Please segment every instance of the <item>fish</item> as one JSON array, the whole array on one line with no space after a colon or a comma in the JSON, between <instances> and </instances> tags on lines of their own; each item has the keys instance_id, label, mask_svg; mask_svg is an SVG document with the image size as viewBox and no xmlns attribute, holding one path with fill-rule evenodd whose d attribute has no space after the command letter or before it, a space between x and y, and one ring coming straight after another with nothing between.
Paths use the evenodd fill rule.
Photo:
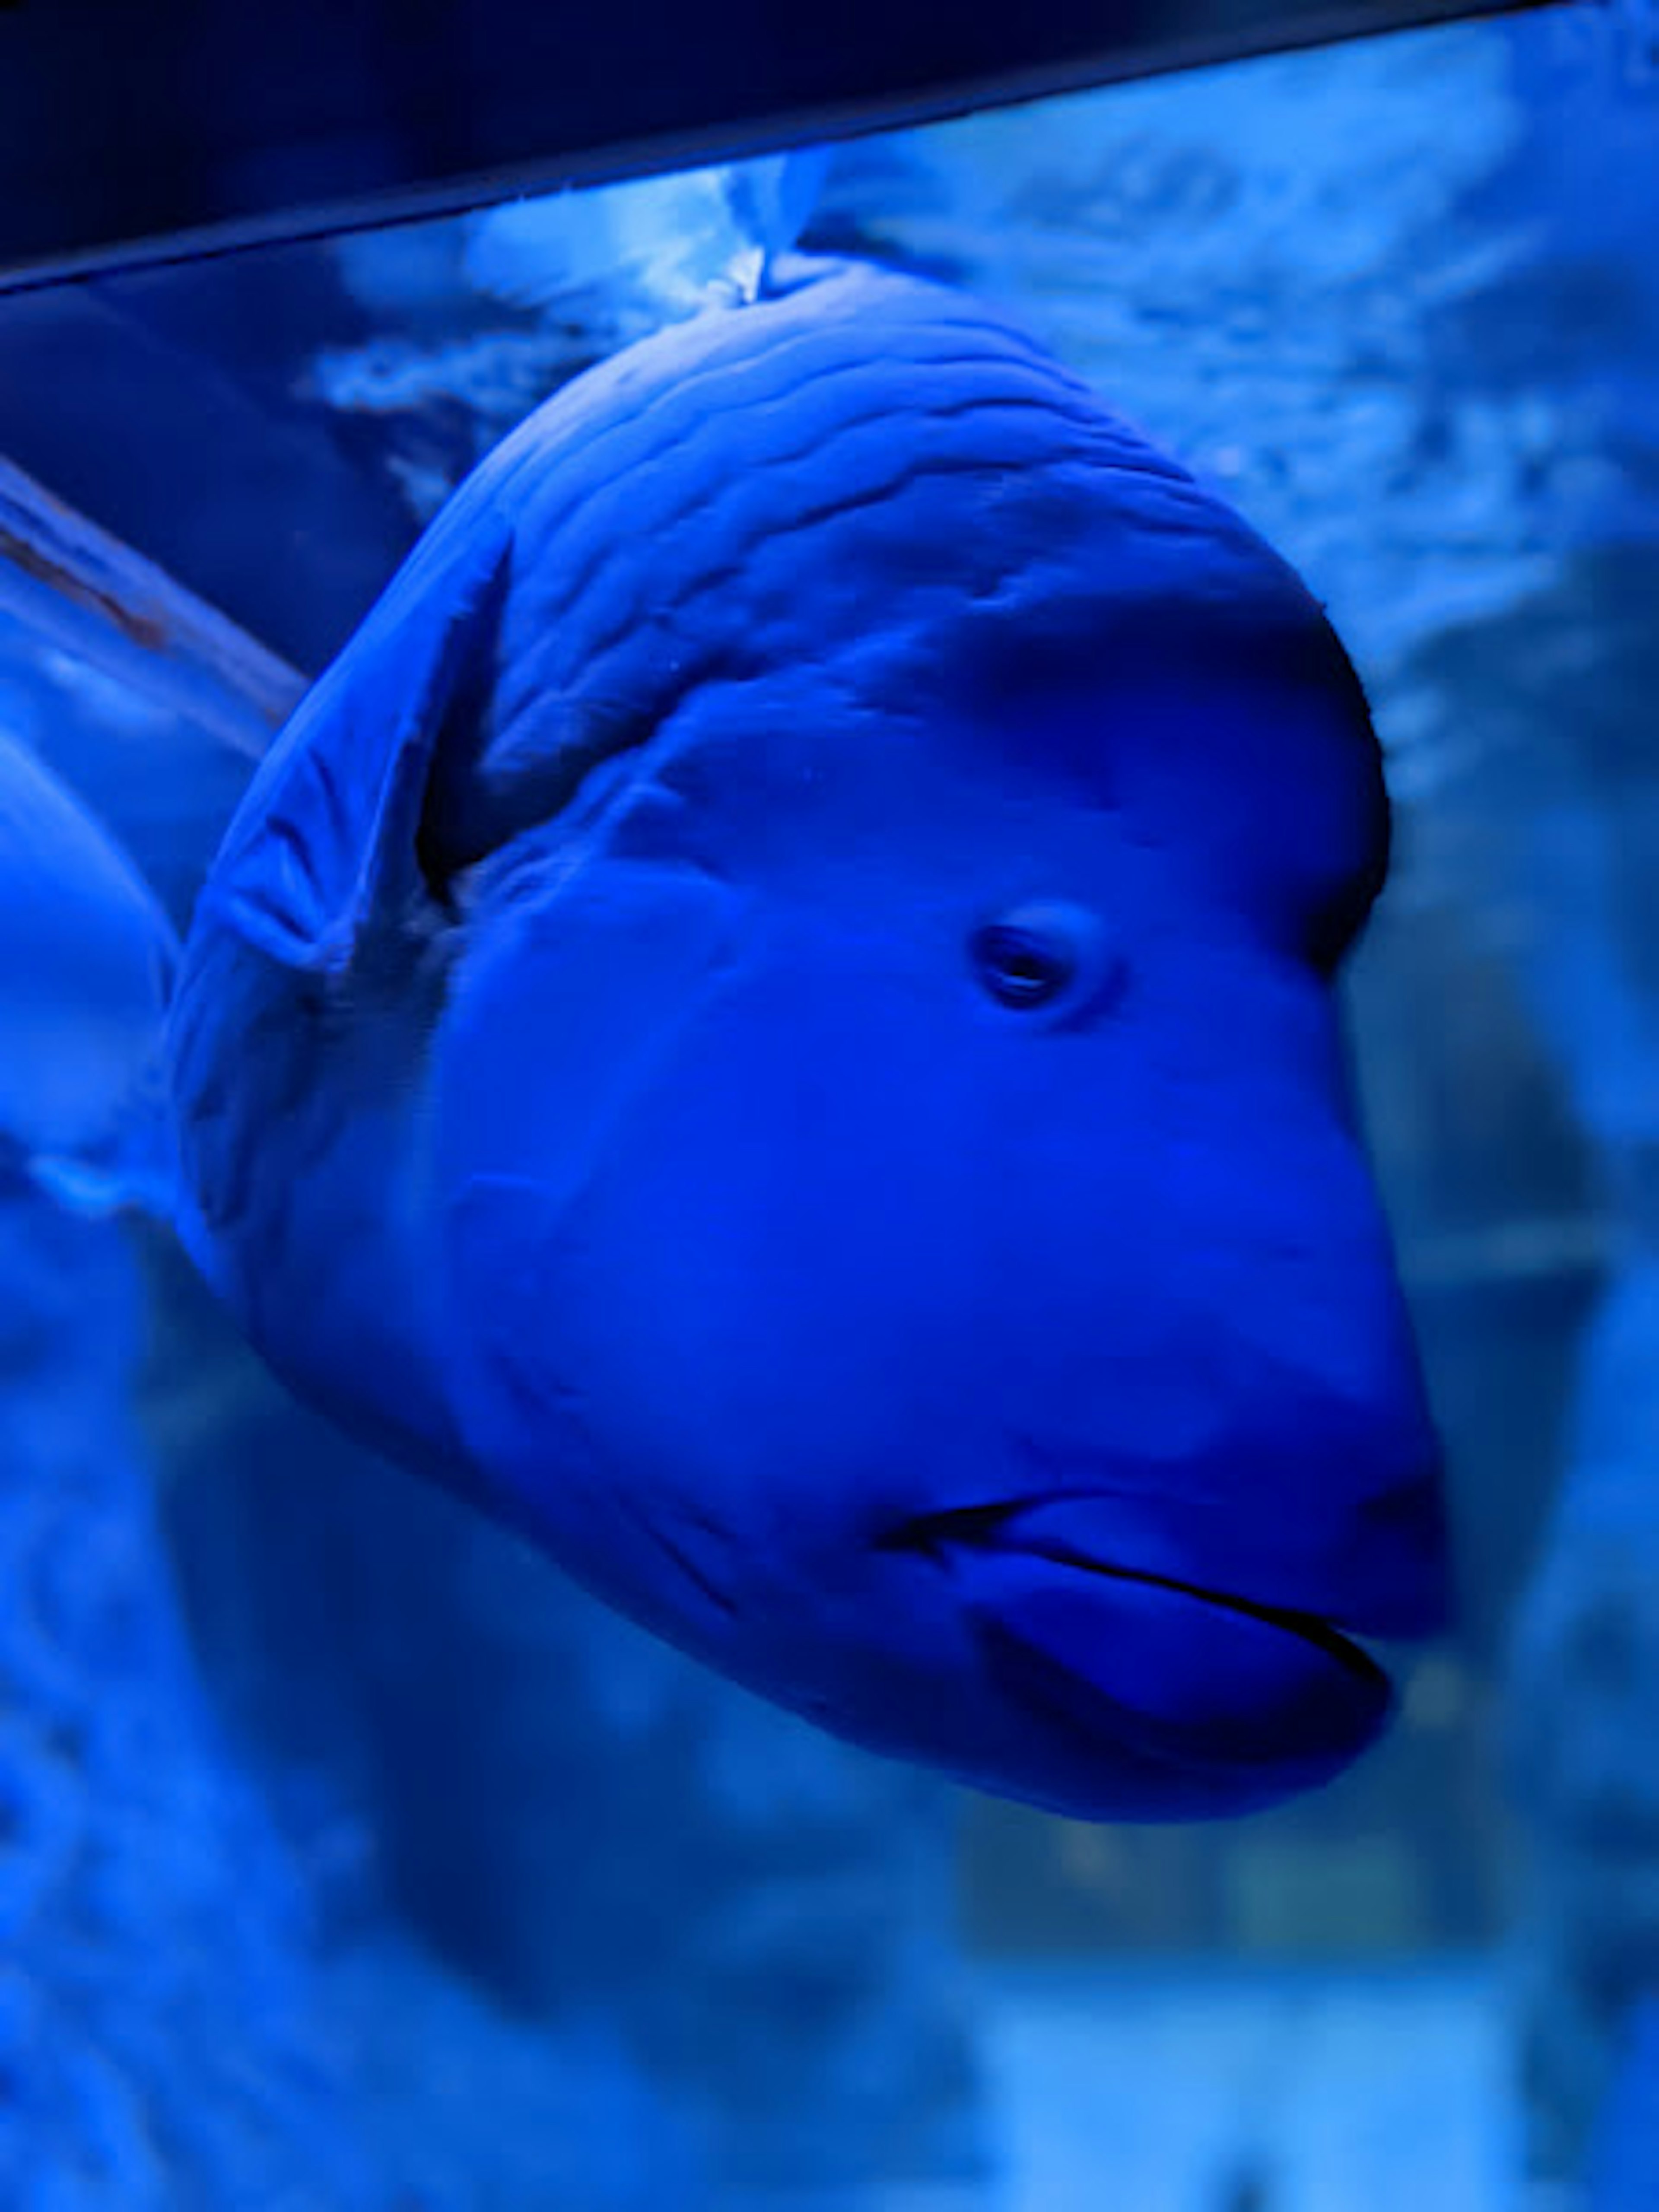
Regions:
<instances>
[{"instance_id":1,"label":"fish","mask_svg":"<svg viewBox=\"0 0 1659 2212\"><path fill-rule=\"evenodd\" d=\"M1335 982L1386 875L1390 828L1380 750L1360 682L1317 599L1246 521L1000 313L946 286L860 260L781 254L744 305L677 322L583 372L532 412L459 486L253 775L199 893L165 1019L173 1221L189 1253L275 1373L356 1436L506 1523L594 1595L745 1688L867 1748L1082 1820L1192 1820L1250 1812L1331 1781L1380 1735L1396 1699L1387 1644L1435 1634L1449 1603L1440 1449L1350 1080Z\"/></svg>"},{"instance_id":2,"label":"fish","mask_svg":"<svg viewBox=\"0 0 1659 2212\"><path fill-rule=\"evenodd\" d=\"M179 949L167 916L121 843L15 732L0 726L0 1158L76 1212L95 1218L143 1200L154 1207L169 1203L175 1177L166 1138L163 1023Z\"/></svg>"}]
</instances>

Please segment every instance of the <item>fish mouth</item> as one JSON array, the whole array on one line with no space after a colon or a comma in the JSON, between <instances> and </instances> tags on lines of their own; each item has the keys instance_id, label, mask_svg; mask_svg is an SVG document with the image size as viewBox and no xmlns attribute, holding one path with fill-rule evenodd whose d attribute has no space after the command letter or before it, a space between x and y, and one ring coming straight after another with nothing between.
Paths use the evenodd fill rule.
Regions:
<instances>
[{"instance_id":1,"label":"fish mouth","mask_svg":"<svg viewBox=\"0 0 1659 2212\"><path fill-rule=\"evenodd\" d=\"M1068 1515L1098 1500L1051 1496L942 1510L910 1519L891 1533L883 1547L928 1558L954 1578L994 1680L1025 1708L1161 1766L1273 1778L1273 1793L1328 1778L1352 1761L1385 1727L1395 1700L1389 1675L1358 1641L1323 1616L1108 1557L1066 1534Z\"/></svg>"}]
</instances>

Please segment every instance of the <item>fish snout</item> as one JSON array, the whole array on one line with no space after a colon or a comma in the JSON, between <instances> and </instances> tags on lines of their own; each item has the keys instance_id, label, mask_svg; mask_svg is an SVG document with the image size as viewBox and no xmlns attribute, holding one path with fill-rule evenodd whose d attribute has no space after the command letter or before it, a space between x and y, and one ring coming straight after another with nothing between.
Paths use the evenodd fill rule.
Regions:
<instances>
[{"instance_id":1,"label":"fish snout","mask_svg":"<svg viewBox=\"0 0 1659 2212\"><path fill-rule=\"evenodd\" d=\"M1200 1467L1127 1466L1105 1454L1019 1443L1017 1455L1032 1486L1004 1500L921 1516L894 1534L888 1548L920 1553L945 1572L988 1684L1042 1729L1067 1735L1076 1748L1074 1802L1087 1813L1092 1785L1114 1816L1164 1818L1200 1807L1250 1810L1334 1778L1382 1733L1395 1703L1388 1668L1357 1638L1419 1638L1439 1630L1449 1613L1441 1468L1428 1431L1411 1424L1401 1435L1413 1455L1388 1463L1373 1433L1317 1470L1295 1455L1265 1462L1240 1446Z\"/></svg>"},{"instance_id":2,"label":"fish snout","mask_svg":"<svg viewBox=\"0 0 1659 2212\"><path fill-rule=\"evenodd\" d=\"M996 1541L1077 1563L1222 1593L1241 1605L1316 1620L1351 1636L1418 1641L1444 1632L1452 1613L1443 1463L1434 1430L1407 1398L1392 1425L1376 1425L1346 1407L1329 1412L1310 1406L1269 1433L1226 1438L1213 1450L1186 1457L1128 1462L1116 1455L1018 1437L1014 1452L1030 1481L999 1510Z\"/></svg>"},{"instance_id":3,"label":"fish snout","mask_svg":"<svg viewBox=\"0 0 1659 2212\"><path fill-rule=\"evenodd\" d=\"M1038 1341L1001 1404L1002 1466L1014 1473L999 1502L1020 1507L1002 1532L1097 1564L1227 1593L1249 1603L1310 1616L1359 1636L1420 1639L1445 1628L1450 1610L1443 1456L1410 1320L1380 1212L1367 1181L1324 1176L1324 1239L1273 1211L1175 1246L1188 1263L1153 1273L1138 1309L1120 1283L1099 1305L1110 1320L1097 1345L1072 1334L1051 1363Z\"/></svg>"}]
</instances>

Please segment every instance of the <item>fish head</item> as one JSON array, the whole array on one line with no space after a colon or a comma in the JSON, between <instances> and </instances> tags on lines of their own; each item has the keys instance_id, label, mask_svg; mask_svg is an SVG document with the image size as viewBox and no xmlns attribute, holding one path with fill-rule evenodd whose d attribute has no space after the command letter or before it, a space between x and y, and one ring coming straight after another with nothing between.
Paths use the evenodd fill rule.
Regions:
<instances>
[{"instance_id":1,"label":"fish head","mask_svg":"<svg viewBox=\"0 0 1659 2212\"><path fill-rule=\"evenodd\" d=\"M441 887L441 997L410 1075L398 1262L428 1311L421 1366L483 1499L599 1595L746 1686L856 1741L1081 1818L1190 1818L1250 1810L1331 1778L1373 1740L1389 1714L1389 1678L1357 1639L1420 1636L1444 1613L1446 1567L1437 1453L1389 1239L1351 1097L1334 981L1386 870L1389 823L1378 748L1360 686L1318 602L1246 523L1021 334L960 295L875 270L835 266L646 341L556 394L457 496L385 617L392 643L465 634L426 608L452 548L492 547L465 681L366 700L339 727L430 735L414 867L392 804L371 809L375 866L348 840L345 889ZM331 757L316 812L331 825L341 779Z\"/></svg>"},{"instance_id":2,"label":"fish head","mask_svg":"<svg viewBox=\"0 0 1659 2212\"><path fill-rule=\"evenodd\" d=\"M507 1511L599 1593L744 1682L854 1740L1081 1818L1191 1818L1254 1808L1332 1778L1376 1737L1390 1708L1389 1677L1353 1638L1422 1635L1444 1609L1438 1456L1389 1239L1351 1095L1334 977L1384 872L1388 809L1364 702L1322 620L1299 605L1289 626L1127 623L1033 655L1021 627L958 643L953 670L901 657L871 690L815 666L712 690L612 793L581 843L528 842L479 891L443 1040L435 1176L447 1196L445 1270L458 1291L456 1414Z\"/></svg>"}]
</instances>

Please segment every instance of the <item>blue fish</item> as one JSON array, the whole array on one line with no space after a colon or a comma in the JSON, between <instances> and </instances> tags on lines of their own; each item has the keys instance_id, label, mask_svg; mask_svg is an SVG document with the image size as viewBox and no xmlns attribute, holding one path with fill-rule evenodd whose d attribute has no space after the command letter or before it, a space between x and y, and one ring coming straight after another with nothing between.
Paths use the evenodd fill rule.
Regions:
<instances>
[{"instance_id":1,"label":"blue fish","mask_svg":"<svg viewBox=\"0 0 1659 2212\"><path fill-rule=\"evenodd\" d=\"M1023 334L952 290L859 264L781 261L754 303L659 331L557 392L463 484L261 764L215 860L183 951L167 1039L181 1235L258 1349L299 1395L518 1528L589 1589L734 1680L854 1741L1080 1819L1194 1819L1258 1808L1339 1773L1383 1726L1391 1684L1356 1638L1421 1636L1443 1619L1446 1560L1437 1453L1391 1252L1352 1108L1332 981L1385 875L1389 821L1378 750L1358 681L1316 599L1261 538Z\"/></svg>"},{"instance_id":2,"label":"blue fish","mask_svg":"<svg viewBox=\"0 0 1659 2212\"><path fill-rule=\"evenodd\" d=\"M167 917L119 843L17 737L0 729L0 1155L74 1210L95 1216L136 1201L169 1203L173 1179L165 1121L166 1073L161 1030L179 951Z\"/></svg>"}]
</instances>

